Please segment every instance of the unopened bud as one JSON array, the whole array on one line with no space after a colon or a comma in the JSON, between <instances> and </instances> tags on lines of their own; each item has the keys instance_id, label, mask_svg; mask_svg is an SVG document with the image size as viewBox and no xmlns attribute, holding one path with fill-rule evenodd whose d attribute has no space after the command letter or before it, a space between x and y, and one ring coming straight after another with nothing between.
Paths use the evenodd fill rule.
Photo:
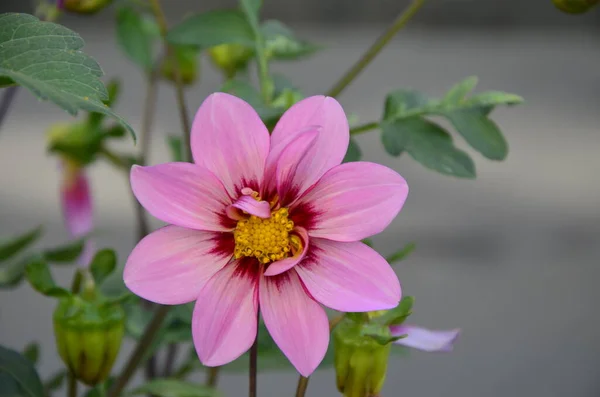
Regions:
<instances>
[{"instance_id":1,"label":"unopened bud","mask_svg":"<svg viewBox=\"0 0 600 397\"><path fill-rule=\"evenodd\" d=\"M88 385L93 386L105 380L109 374L119 351L124 332L124 325L125 315L123 309L117 304L103 304L95 299L91 300L85 300L78 296L61 299L53 317L55 337L59 354L65 364L76 378Z\"/></svg>"},{"instance_id":2,"label":"unopened bud","mask_svg":"<svg viewBox=\"0 0 600 397\"><path fill-rule=\"evenodd\" d=\"M238 70L245 69L254 52L249 48L239 44L223 44L211 48L208 50L212 63L223 72L226 78L230 79L234 77Z\"/></svg>"},{"instance_id":3,"label":"unopened bud","mask_svg":"<svg viewBox=\"0 0 600 397\"><path fill-rule=\"evenodd\" d=\"M98 12L110 4L114 0L62 0L62 8L67 11L75 13L84 14L93 14Z\"/></svg>"},{"instance_id":4,"label":"unopened bud","mask_svg":"<svg viewBox=\"0 0 600 397\"><path fill-rule=\"evenodd\" d=\"M588 11L592 8L600 3L600 0L553 0L554 5L559 9L564 12L572 14L580 14L584 13Z\"/></svg>"},{"instance_id":5,"label":"unopened bud","mask_svg":"<svg viewBox=\"0 0 600 397\"><path fill-rule=\"evenodd\" d=\"M166 79L175 83L177 82L176 75L176 68L178 67L182 83L185 85L189 85L195 82L198 76L198 70L199 66L198 61L198 48L183 46L179 46L174 49L176 60L171 57L167 57L163 62L161 68L162 76Z\"/></svg>"}]
</instances>

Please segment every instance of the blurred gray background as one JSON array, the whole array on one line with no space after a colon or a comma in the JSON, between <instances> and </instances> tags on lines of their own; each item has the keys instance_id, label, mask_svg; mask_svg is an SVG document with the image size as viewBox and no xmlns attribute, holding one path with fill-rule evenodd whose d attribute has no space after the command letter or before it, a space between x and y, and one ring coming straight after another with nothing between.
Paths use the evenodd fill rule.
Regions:
<instances>
[{"instance_id":1,"label":"blurred gray background","mask_svg":"<svg viewBox=\"0 0 600 397\"><path fill-rule=\"evenodd\" d=\"M463 334L454 352L447 354L411 353L410 357L394 357L382 396L523 397L600 397L600 347L597 303L600 299L600 176L600 94L599 8L583 16L568 16L556 11L549 0L431 0L413 21L339 99L348 113L356 113L364 122L379 118L385 93L394 88L412 87L435 97L466 76L477 75L480 79L478 90L495 89L521 94L527 101L522 107L495 110L494 118L506 134L511 150L506 162L488 162L472 151L479 175L475 181L456 180L427 170L406 156L396 159L385 156L376 131L360 136L365 159L382 162L398 170L407 180L412 191L401 214L386 232L374 238L376 247L388 254L409 241L417 242L417 252L396 267L406 294L416 295L415 313L410 321L432 328L462 328ZM0 233L7 236L41 223L46 226L46 244L67 240L60 216L57 187L59 179L56 159L46 156L44 134L51 123L70 119L65 113L22 90L0 134ZM273 70L285 70L307 95L323 92L362 52L408 1L374 0L318 0L266 1L265 16L284 19L304 37L324 43L327 50L303 62L273 65ZM33 293L27 284L13 291L0 291L0 343L19 349L33 339L44 345L40 371L46 376L60 365L54 350L51 319L54 303ZM86 51L98 59L108 76L121 75L126 87L116 109L138 128L144 90L143 78L114 45L113 10L107 10L97 19L68 17L60 21L79 32L87 42ZM98 227L102 245L116 246L123 261L134 244L133 211L125 178L103 163L91 169ZM152 164L168 160L163 136L180 131L172 88L165 85L161 87L151 158ZM297 377L293 373L259 375L260 396L291 396ZM221 84L219 75L203 59L201 84L187 91L188 103L192 111ZM187 11L197 11L235 2L165 0L172 24ZM316 372L309 387L310 396L337 396L332 369ZM228 396L244 396L247 388L245 375L226 375L220 384ZM0 11L27 10L27 2L2 0ZM63 283L69 282L71 269L57 269L56 276ZM120 358L132 348L127 343ZM121 149L133 149L128 142Z\"/></svg>"}]
</instances>

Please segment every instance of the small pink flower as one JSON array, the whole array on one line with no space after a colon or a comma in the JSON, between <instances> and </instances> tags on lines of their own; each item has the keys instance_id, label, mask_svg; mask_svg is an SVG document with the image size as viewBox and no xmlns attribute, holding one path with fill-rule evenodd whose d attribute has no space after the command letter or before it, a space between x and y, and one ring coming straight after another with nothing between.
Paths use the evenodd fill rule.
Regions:
<instances>
[{"instance_id":1,"label":"small pink flower","mask_svg":"<svg viewBox=\"0 0 600 397\"><path fill-rule=\"evenodd\" d=\"M408 325L402 324L402 325L390 327L392 335L395 336L408 335L394 342L396 344L429 352L447 352L451 351L460 333L460 329L446 330L431 330L413 325Z\"/></svg>"},{"instance_id":2,"label":"small pink flower","mask_svg":"<svg viewBox=\"0 0 600 397\"><path fill-rule=\"evenodd\" d=\"M223 365L235 359L249 349L256 337L259 306L266 326L276 343L301 374L307 376L318 366L327 350L329 339L328 318L320 304L336 310L358 312L393 308L398 304L401 294L399 281L388 263L376 252L359 241L385 229L401 209L408 193L406 181L393 170L377 164L365 162L340 164L348 148L349 130L344 111L335 99L322 96L310 97L296 104L283 115L271 136L255 111L243 100L224 93L216 93L207 98L198 111L193 124L191 143L195 163L169 163L147 167L132 167L130 184L138 200L153 216L171 224L147 236L134 248L125 267L124 280L129 289L143 298L162 304L182 304L196 300L192 329L195 346L200 359L207 366Z\"/></svg>"}]
</instances>

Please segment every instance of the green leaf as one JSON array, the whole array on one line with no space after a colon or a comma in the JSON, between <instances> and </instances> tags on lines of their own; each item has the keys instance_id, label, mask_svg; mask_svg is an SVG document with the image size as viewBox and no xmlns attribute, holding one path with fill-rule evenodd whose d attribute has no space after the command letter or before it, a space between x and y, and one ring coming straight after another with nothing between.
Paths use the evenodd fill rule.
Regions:
<instances>
[{"instance_id":1,"label":"green leaf","mask_svg":"<svg viewBox=\"0 0 600 397\"><path fill-rule=\"evenodd\" d=\"M70 292L63 288L57 286L51 274L47 264L43 259L37 258L30 262L26 267L25 273L28 280L34 289L44 295L52 297L65 297L70 295Z\"/></svg>"},{"instance_id":2,"label":"green leaf","mask_svg":"<svg viewBox=\"0 0 600 397\"><path fill-rule=\"evenodd\" d=\"M101 383L91 388L86 392L84 396L87 397L106 397L107 395L107 390L110 390L116 379L112 376L108 376L110 377L102 384Z\"/></svg>"},{"instance_id":3,"label":"green leaf","mask_svg":"<svg viewBox=\"0 0 600 397\"><path fill-rule=\"evenodd\" d=\"M33 342L29 344L24 348L23 354L27 359L31 361L32 364L36 365L38 361L39 357L39 352L40 348L38 343Z\"/></svg>"},{"instance_id":4,"label":"green leaf","mask_svg":"<svg viewBox=\"0 0 600 397\"><path fill-rule=\"evenodd\" d=\"M230 80L221 87L220 91L229 93L243 99L253 107L267 126L276 122L286 109L281 108L272 108L264 104L259 91L247 82L236 80Z\"/></svg>"},{"instance_id":5,"label":"green leaf","mask_svg":"<svg viewBox=\"0 0 600 397\"><path fill-rule=\"evenodd\" d=\"M398 118L403 117L405 113L426 106L430 101L422 94L414 90L397 90L392 92L386 96L383 120L387 121Z\"/></svg>"},{"instance_id":6,"label":"green leaf","mask_svg":"<svg viewBox=\"0 0 600 397\"><path fill-rule=\"evenodd\" d=\"M43 256L48 262L63 263L71 263L77 259L81 254L84 248L85 240L81 239L73 242L69 242L68 244L50 249L43 252Z\"/></svg>"},{"instance_id":7,"label":"green leaf","mask_svg":"<svg viewBox=\"0 0 600 397\"><path fill-rule=\"evenodd\" d=\"M368 238L361 240L361 242L372 248L374 247L374 243L373 243L372 239Z\"/></svg>"},{"instance_id":8,"label":"green leaf","mask_svg":"<svg viewBox=\"0 0 600 397\"><path fill-rule=\"evenodd\" d=\"M155 36L147 29L145 18L138 12L131 7L123 6L118 9L116 15L116 32L118 44L127 56L142 69L147 73L153 68L153 43Z\"/></svg>"},{"instance_id":9,"label":"green leaf","mask_svg":"<svg viewBox=\"0 0 600 397\"><path fill-rule=\"evenodd\" d=\"M312 54L321 48L320 47L306 41L298 39L291 30L281 22L276 20L270 20L263 23L261 27L262 33L265 39L265 46L267 57L277 60L295 60Z\"/></svg>"},{"instance_id":10,"label":"green leaf","mask_svg":"<svg viewBox=\"0 0 600 397\"><path fill-rule=\"evenodd\" d=\"M197 383L174 379L154 379L127 393L127 395L132 395L147 394L159 397L216 397L221 395L216 390L207 386Z\"/></svg>"},{"instance_id":11,"label":"green leaf","mask_svg":"<svg viewBox=\"0 0 600 397\"><path fill-rule=\"evenodd\" d=\"M390 325L398 325L402 323L412 312L412 308L414 304L414 297L410 296L404 296L401 300L396 308L386 311L386 313L380 316L373 318L373 323L389 326Z\"/></svg>"},{"instance_id":12,"label":"green leaf","mask_svg":"<svg viewBox=\"0 0 600 397\"><path fill-rule=\"evenodd\" d=\"M357 142L352 138L350 138L349 145L345 156L343 160L344 163L347 162L359 161L360 160L362 156L362 152Z\"/></svg>"},{"instance_id":13,"label":"green leaf","mask_svg":"<svg viewBox=\"0 0 600 397\"><path fill-rule=\"evenodd\" d=\"M111 249L104 249L97 252L92 261L90 265L90 269L94 279L97 285L101 285L106 278L113 272L115 268L117 263L117 259L115 251Z\"/></svg>"},{"instance_id":14,"label":"green leaf","mask_svg":"<svg viewBox=\"0 0 600 397\"><path fill-rule=\"evenodd\" d=\"M478 82L478 78L475 76L471 76L453 86L446 94L442 100L442 103L447 104L455 104L459 103L474 89Z\"/></svg>"},{"instance_id":15,"label":"green leaf","mask_svg":"<svg viewBox=\"0 0 600 397\"><path fill-rule=\"evenodd\" d=\"M458 110L444 113L456 129L471 146L487 158L493 160L504 160L508 153L508 144L497 126L492 120L487 117L484 110L477 108L470 108L472 109Z\"/></svg>"},{"instance_id":16,"label":"green leaf","mask_svg":"<svg viewBox=\"0 0 600 397\"><path fill-rule=\"evenodd\" d=\"M416 116L391 122L384 122L382 128L382 140L387 151L393 155L398 155L398 151L406 150L414 159L426 167L447 175L464 178L475 178L475 167L473 162L467 154L454 146L450 134L437 124Z\"/></svg>"},{"instance_id":17,"label":"green leaf","mask_svg":"<svg viewBox=\"0 0 600 397\"><path fill-rule=\"evenodd\" d=\"M134 131L124 120L102 102L108 98L106 89L99 78L103 73L97 62L92 58L79 50L85 43L78 34L60 25L49 22L42 22L32 15L15 13L0 14L0 77L7 77L28 89L40 98L50 100L74 116L81 109L105 114L118 120L131 134L135 141Z\"/></svg>"},{"instance_id":18,"label":"green leaf","mask_svg":"<svg viewBox=\"0 0 600 397\"><path fill-rule=\"evenodd\" d=\"M415 243L412 242L407 244L401 249L388 256L386 259L388 263L392 264L392 263L401 261L405 259L409 255L413 252L416 247Z\"/></svg>"},{"instance_id":19,"label":"green leaf","mask_svg":"<svg viewBox=\"0 0 600 397\"><path fill-rule=\"evenodd\" d=\"M44 387L47 392L50 392L60 388L65 380L67 375L67 371L65 370L60 370L51 376L48 380L44 382Z\"/></svg>"},{"instance_id":20,"label":"green leaf","mask_svg":"<svg viewBox=\"0 0 600 397\"><path fill-rule=\"evenodd\" d=\"M515 105L523 103L524 99L519 95L498 91L487 91L482 93L471 96L465 103L465 106L482 107L504 105L509 105L507 106Z\"/></svg>"},{"instance_id":21,"label":"green leaf","mask_svg":"<svg viewBox=\"0 0 600 397\"><path fill-rule=\"evenodd\" d=\"M254 46L254 36L252 28L246 19L243 13L237 10L217 10L193 15L187 18L168 33L166 39L171 43L177 45L192 45L204 48L208 48L223 44L237 43L250 47Z\"/></svg>"},{"instance_id":22,"label":"green leaf","mask_svg":"<svg viewBox=\"0 0 600 397\"><path fill-rule=\"evenodd\" d=\"M262 0L239 0L240 6L245 15L248 22L253 29L255 36L259 29L259 15L260 9L262 5Z\"/></svg>"},{"instance_id":23,"label":"green leaf","mask_svg":"<svg viewBox=\"0 0 600 397\"><path fill-rule=\"evenodd\" d=\"M183 162L183 150L182 139L178 136L170 135L166 137L168 146L169 146L172 161L177 162Z\"/></svg>"},{"instance_id":24,"label":"green leaf","mask_svg":"<svg viewBox=\"0 0 600 397\"><path fill-rule=\"evenodd\" d=\"M0 262L8 259L20 252L26 248L34 242L41 237L42 231L42 227L40 226L36 228L23 234L7 239L0 241Z\"/></svg>"},{"instance_id":25,"label":"green leaf","mask_svg":"<svg viewBox=\"0 0 600 397\"><path fill-rule=\"evenodd\" d=\"M20 283L24 277L26 265L31 261L32 255L31 254L0 264L0 288L10 288L14 287Z\"/></svg>"},{"instance_id":26,"label":"green leaf","mask_svg":"<svg viewBox=\"0 0 600 397\"><path fill-rule=\"evenodd\" d=\"M44 390L40 378L31 362L26 358L15 351L0 346L0 389L4 394L9 387L13 388L13 391L19 390L17 396L36 397L45 397ZM15 381L18 387L10 384Z\"/></svg>"},{"instance_id":27,"label":"green leaf","mask_svg":"<svg viewBox=\"0 0 600 397\"><path fill-rule=\"evenodd\" d=\"M120 125L115 124L107 128L102 130L102 133L103 137L120 138L124 137L126 133L126 130Z\"/></svg>"},{"instance_id":28,"label":"green leaf","mask_svg":"<svg viewBox=\"0 0 600 397\"><path fill-rule=\"evenodd\" d=\"M381 345L386 345L398 340L402 338L401 336L394 336L390 335L389 327L376 324L366 324L361 327L360 335L368 337Z\"/></svg>"}]
</instances>

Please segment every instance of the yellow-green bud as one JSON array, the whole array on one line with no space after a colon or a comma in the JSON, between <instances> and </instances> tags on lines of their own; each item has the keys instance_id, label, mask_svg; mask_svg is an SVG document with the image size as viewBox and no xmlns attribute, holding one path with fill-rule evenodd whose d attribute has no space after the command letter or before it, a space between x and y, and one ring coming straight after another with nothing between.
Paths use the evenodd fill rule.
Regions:
<instances>
[{"instance_id":1,"label":"yellow-green bud","mask_svg":"<svg viewBox=\"0 0 600 397\"><path fill-rule=\"evenodd\" d=\"M381 390L385 381L391 344L382 345L372 338L362 334L363 324L346 318L333 330L334 348L334 356L336 372L337 388L345 397L370 397L378 394ZM382 328L381 332L386 333Z\"/></svg>"},{"instance_id":2,"label":"yellow-green bud","mask_svg":"<svg viewBox=\"0 0 600 397\"><path fill-rule=\"evenodd\" d=\"M593 7L599 4L600 0L553 0L553 4L559 9L564 12L572 14L579 14L584 13L588 11Z\"/></svg>"},{"instance_id":3,"label":"yellow-green bud","mask_svg":"<svg viewBox=\"0 0 600 397\"><path fill-rule=\"evenodd\" d=\"M252 49L239 44L223 44L210 48L208 51L212 63L224 73L226 79L230 79L234 77L237 71L246 67L253 54Z\"/></svg>"},{"instance_id":4,"label":"yellow-green bud","mask_svg":"<svg viewBox=\"0 0 600 397\"><path fill-rule=\"evenodd\" d=\"M102 135L100 131L84 122L77 123L57 123L50 128L47 135L49 144L49 151L57 153L62 157L82 166L92 162L96 153L100 150L101 146Z\"/></svg>"},{"instance_id":5,"label":"yellow-green bud","mask_svg":"<svg viewBox=\"0 0 600 397\"><path fill-rule=\"evenodd\" d=\"M82 14L93 14L98 12L110 4L114 0L63 0L63 9L64 9L70 12Z\"/></svg>"},{"instance_id":6,"label":"yellow-green bud","mask_svg":"<svg viewBox=\"0 0 600 397\"><path fill-rule=\"evenodd\" d=\"M85 300L77 296L61 299L53 317L55 337L59 354L65 364L76 378L88 385L92 386L105 380L109 374L119 351L124 332L124 325L125 315L123 309L117 304L103 304L95 299L91 301Z\"/></svg>"},{"instance_id":7,"label":"yellow-green bud","mask_svg":"<svg viewBox=\"0 0 600 397\"><path fill-rule=\"evenodd\" d=\"M161 66L161 72L163 77L168 80L176 83L176 67L179 66L182 83L185 85L189 85L194 83L198 77L198 71L199 67L198 60L198 49L192 47L180 46L175 48L175 55L177 58L177 63L172 57L167 57L163 62Z\"/></svg>"}]
</instances>

